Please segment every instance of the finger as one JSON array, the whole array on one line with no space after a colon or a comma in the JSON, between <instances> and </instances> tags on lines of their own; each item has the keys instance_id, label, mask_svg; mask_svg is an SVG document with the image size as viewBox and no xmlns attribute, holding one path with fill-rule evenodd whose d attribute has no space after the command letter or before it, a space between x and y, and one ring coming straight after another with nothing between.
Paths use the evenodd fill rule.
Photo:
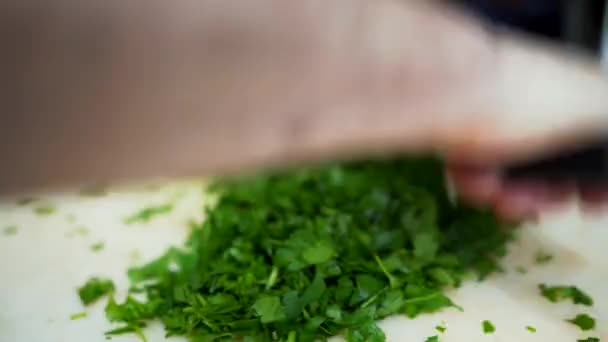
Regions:
<instances>
[{"instance_id":1,"label":"finger","mask_svg":"<svg viewBox=\"0 0 608 342\"><path fill-rule=\"evenodd\" d=\"M597 188L585 187L580 190L580 197L582 204L584 210L592 212L597 212L606 209L608 206L608 188L596 187Z\"/></svg>"},{"instance_id":2,"label":"finger","mask_svg":"<svg viewBox=\"0 0 608 342\"><path fill-rule=\"evenodd\" d=\"M506 219L515 221L518 220L532 218L539 214L543 207L546 191L542 186L524 185L526 186L512 187L505 187L496 199L493 205L498 215Z\"/></svg>"},{"instance_id":3,"label":"finger","mask_svg":"<svg viewBox=\"0 0 608 342\"><path fill-rule=\"evenodd\" d=\"M453 166L448 168L448 174L459 195L466 200L474 204L481 205L486 205L492 202L499 193L501 189L501 183L498 175L492 168L458 166Z\"/></svg>"}]
</instances>

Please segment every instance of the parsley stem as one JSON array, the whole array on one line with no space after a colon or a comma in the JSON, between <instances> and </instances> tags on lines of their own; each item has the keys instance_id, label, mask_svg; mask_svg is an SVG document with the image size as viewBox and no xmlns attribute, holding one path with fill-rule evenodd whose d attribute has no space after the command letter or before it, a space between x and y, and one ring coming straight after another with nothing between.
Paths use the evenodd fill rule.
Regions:
<instances>
[{"instance_id":1,"label":"parsley stem","mask_svg":"<svg viewBox=\"0 0 608 342\"><path fill-rule=\"evenodd\" d=\"M268 278L266 284L265 289L268 290L272 288L275 284L278 276L278 267L274 266L276 267L273 267L271 273Z\"/></svg>"}]
</instances>

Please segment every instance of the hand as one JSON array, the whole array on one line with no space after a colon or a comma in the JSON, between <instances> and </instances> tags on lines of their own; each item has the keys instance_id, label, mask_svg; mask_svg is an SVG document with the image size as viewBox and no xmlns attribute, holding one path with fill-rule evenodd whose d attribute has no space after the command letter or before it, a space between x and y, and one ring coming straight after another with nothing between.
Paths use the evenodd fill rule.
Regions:
<instances>
[{"instance_id":1,"label":"hand","mask_svg":"<svg viewBox=\"0 0 608 342\"><path fill-rule=\"evenodd\" d=\"M448 167L448 174L459 195L465 200L473 204L492 208L504 219L515 221L525 219L534 218L539 215L542 211L558 209L577 197L582 201L585 210L594 211L605 208L605 204L608 203L608 188L588 187L578 187L572 182L552 183L542 179L532 179L525 181L510 181L501 176L500 167L486 167L464 166L459 164Z\"/></svg>"},{"instance_id":2,"label":"hand","mask_svg":"<svg viewBox=\"0 0 608 342\"><path fill-rule=\"evenodd\" d=\"M60 4L40 0L40 6L0 6L0 23L17 37L29 37L27 41L7 40L0 64L3 85L8 89L1 113L8 124L0 125L0 160L10 160L12 168L4 169L0 181L1 191L17 191L28 188L140 177L196 175L239 172L246 168L393 152L437 152L461 163L489 165L492 169L509 162L530 157L605 133L608 126L608 85L597 62L544 42L485 29L476 19L433 2L386 0L311 0L291 2L280 0L201 0L147 1L142 4L111 0L90 4L66 0ZM466 196L468 186L459 187Z\"/></svg>"}]
</instances>

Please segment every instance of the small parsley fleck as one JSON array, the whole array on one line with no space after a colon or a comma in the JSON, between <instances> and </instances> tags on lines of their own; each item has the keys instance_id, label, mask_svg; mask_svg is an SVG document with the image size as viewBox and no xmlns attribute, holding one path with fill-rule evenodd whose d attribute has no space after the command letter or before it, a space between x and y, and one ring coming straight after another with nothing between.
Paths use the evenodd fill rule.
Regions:
<instances>
[{"instance_id":1,"label":"small parsley fleck","mask_svg":"<svg viewBox=\"0 0 608 342\"><path fill-rule=\"evenodd\" d=\"M487 334L491 334L495 332L495 326L488 320L484 320L482 323L482 328L484 333Z\"/></svg>"},{"instance_id":2,"label":"small parsley fleck","mask_svg":"<svg viewBox=\"0 0 608 342\"><path fill-rule=\"evenodd\" d=\"M78 312L80 313L76 313L69 316L70 320L74 320L81 319L87 317L87 313L85 312Z\"/></svg>"},{"instance_id":3,"label":"small parsley fleck","mask_svg":"<svg viewBox=\"0 0 608 342\"><path fill-rule=\"evenodd\" d=\"M537 331L535 327L530 326L526 326L526 330L527 330L532 333L535 333Z\"/></svg>"},{"instance_id":4,"label":"small parsley fleck","mask_svg":"<svg viewBox=\"0 0 608 342\"><path fill-rule=\"evenodd\" d=\"M37 215L42 216L47 216L52 214L56 212L56 208L54 206L50 205L46 204L48 205L42 205L34 208L34 211Z\"/></svg>"},{"instance_id":5,"label":"small parsley fleck","mask_svg":"<svg viewBox=\"0 0 608 342\"><path fill-rule=\"evenodd\" d=\"M125 224L131 224L139 222L146 222L150 221L154 217L163 214L169 213L173 208L173 204L165 204L163 205L146 207L129 217L124 220Z\"/></svg>"},{"instance_id":6,"label":"small parsley fleck","mask_svg":"<svg viewBox=\"0 0 608 342\"><path fill-rule=\"evenodd\" d=\"M578 314L577 316L571 319L567 320L567 322L569 322L573 324L578 326L581 330L585 331L594 329L595 327L595 319L590 316L586 314Z\"/></svg>"},{"instance_id":7,"label":"small parsley fleck","mask_svg":"<svg viewBox=\"0 0 608 342\"><path fill-rule=\"evenodd\" d=\"M94 252L98 252L104 249L105 245L104 242L100 242L102 241L95 243L90 246L91 250Z\"/></svg>"},{"instance_id":8,"label":"small parsley fleck","mask_svg":"<svg viewBox=\"0 0 608 342\"><path fill-rule=\"evenodd\" d=\"M535 262L538 264L545 264L553 260L554 256L543 251L538 251L535 256Z\"/></svg>"},{"instance_id":9,"label":"small parsley fleck","mask_svg":"<svg viewBox=\"0 0 608 342\"><path fill-rule=\"evenodd\" d=\"M539 287L542 296L554 303L563 301L569 299L571 299L574 304L579 304L587 306L592 306L593 302L592 298L587 294L578 288L574 286L548 286L544 284L540 284Z\"/></svg>"},{"instance_id":10,"label":"small parsley fleck","mask_svg":"<svg viewBox=\"0 0 608 342\"><path fill-rule=\"evenodd\" d=\"M96 301L102 297L113 292L115 288L114 284L111 280L98 278L90 278L84 285L78 289L78 293L82 303L85 305L88 305Z\"/></svg>"}]
</instances>

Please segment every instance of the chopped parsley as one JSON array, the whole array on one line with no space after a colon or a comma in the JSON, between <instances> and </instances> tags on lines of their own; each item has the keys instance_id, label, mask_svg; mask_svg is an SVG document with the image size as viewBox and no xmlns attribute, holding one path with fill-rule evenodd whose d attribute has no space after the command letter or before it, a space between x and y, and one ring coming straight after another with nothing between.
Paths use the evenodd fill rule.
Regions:
<instances>
[{"instance_id":1,"label":"chopped parsley","mask_svg":"<svg viewBox=\"0 0 608 342\"><path fill-rule=\"evenodd\" d=\"M585 331L594 329L595 327L595 319L590 316L586 314L579 314L575 317L566 321L578 326L581 330Z\"/></svg>"},{"instance_id":2,"label":"chopped parsley","mask_svg":"<svg viewBox=\"0 0 608 342\"><path fill-rule=\"evenodd\" d=\"M69 316L70 320L74 320L81 319L87 317L87 313L85 312L78 312L80 313L76 313Z\"/></svg>"},{"instance_id":3,"label":"chopped parsley","mask_svg":"<svg viewBox=\"0 0 608 342\"><path fill-rule=\"evenodd\" d=\"M439 332L444 334L447 329L447 327L446 326L442 324L443 325L438 325L434 328Z\"/></svg>"},{"instance_id":4,"label":"chopped parsley","mask_svg":"<svg viewBox=\"0 0 608 342\"><path fill-rule=\"evenodd\" d=\"M391 161L357 162L269 173L237 179L217 180L210 189L218 196L215 205L207 209L205 222L194 224L184 248L173 247L149 264L129 270L130 291L143 301L129 295L124 302L116 302L111 295L106 307L107 319L121 325L106 334L141 333L142 328L151 320L162 320L168 336L181 335L197 341L314 341L341 334L350 342L381 342L387 339L375 321L393 314L404 314L411 317L457 306L445 295L446 288L458 286L473 273L481 279L499 269L498 262L505 253L512 231L504 229L492 213L467 207L450 201L444 183L442 164L432 159L413 158ZM147 209L132 217L130 221L147 220L157 213L170 211L171 205Z\"/></svg>"},{"instance_id":5,"label":"chopped parsley","mask_svg":"<svg viewBox=\"0 0 608 342\"><path fill-rule=\"evenodd\" d=\"M49 204L45 205L42 205L34 208L34 211L37 215L42 216L47 216L55 213L56 212L56 208L53 206Z\"/></svg>"},{"instance_id":6,"label":"chopped parsley","mask_svg":"<svg viewBox=\"0 0 608 342\"><path fill-rule=\"evenodd\" d=\"M91 304L99 299L104 296L113 292L115 288L114 284L111 280L98 278L90 278L84 285L78 289L78 294L82 303L85 305Z\"/></svg>"},{"instance_id":7,"label":"chopped parsley","mask_svg":"<svg viewBox=\"0 0 608 342\"><path fill-rule=\"evenodd\" d=\"M173 204L163 204L165 205L153 206L147 207L142 209L133 215L125 219L125 224L131 224L139 222L146 222L150 221L154 217L163 214L169 213L173 208Z\"/></svg>"},{"instance_id":8,"label":"chopped parsley","mask_svg":"<svg viewBox=\"0 0 608 342\"><path fill-rule=\"evenodd\" d=\"M542 296L546 298L550 301L554 303L563 301L569 299L575 304L579 304L587 306L592 306L593 302L592 298L587 294L578 288L574 286L548 286L544 284L540 284L539 287Z\"/></svg>"},{"instance_id":9,"label":"chopped parsley","mask_svg":"<svg viewBox=\"0 0 608 342\"><path fill-rule=\"evenodd\" d=\"M439 341L439 336L435 335L433 336L429 336L431 337L426 338L425 342L439 342L440 340Z\"/></svg>"},{"instance_id":10,"label":"chopped parsley","mask_svg":"<svg viewBox=\"0 0 608 342\"><path fill-rule=\"evenodd\" d=\"M495 327L492 322L491 322L488 320L484 320L482 323L482 329L485 334L491 334L495 332Z\"/></svg>"},{"instance_id":11,"label":"chopped parsley","mask_svg":"<svg viewBox=\"0 0 608 342\"><path fill-rule=\"evenodd\" d=\"M589 337L585 339L580 339L576 341L578 342L600 342L600 339L596 337Z\"/></svg>"},{"instance_id":12,"label":"chopped parsley","mask_svg":"<svg viewBox=\"0 0 608 342\"><path fill-rule=\"evenodd\" d=\"M534 333L538 330L534 327L530 326L526 326L526 330L527 330L532 333Z\"/></svg>"},{"instance_id":13,"label":"chopped parsley","mask_svg":"<svg viewBox=\"0 0 608 342\"><path fill-rule=\"evenodd\" d=\"M538 264L544 264L548 263L553 260L554 256L543 251L538 251L535 256L535 262Z\"/></svg>"},{"instance_id":14,"label":"chopped parsley","mask_svg":"<svg viewBox=\"0 0 608 342\"><path fill-rule=\"evenodd\" d=\"M104 249L105 245L104 242L98 242L93 244L92 243L91 247L90 247L93 252L98 252Z\"/></svg>"},{"instance_id":15,"label":"chopped parsley","mask_svg":"<svg viewBox=\"0 0 608 342\"><path fill-rule=\"evenodd\" d=\"M3 234L7 236L13 235L17 234L18 230L18 227L15 225L11 225L6 227L3 229Z\"/></svg>"}]
</instances>

